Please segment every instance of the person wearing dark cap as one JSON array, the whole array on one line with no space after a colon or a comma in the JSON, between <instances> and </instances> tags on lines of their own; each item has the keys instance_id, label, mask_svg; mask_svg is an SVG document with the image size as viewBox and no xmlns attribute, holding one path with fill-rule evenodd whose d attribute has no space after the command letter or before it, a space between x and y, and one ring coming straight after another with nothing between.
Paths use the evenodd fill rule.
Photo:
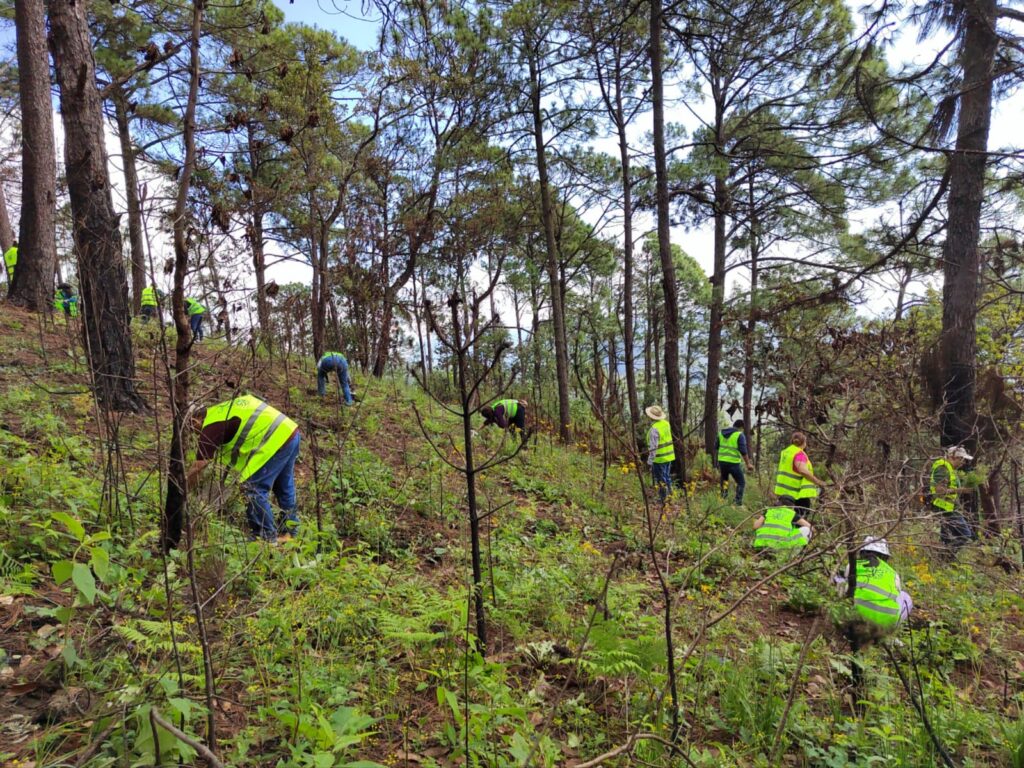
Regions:
<instances>
[{"instance_id":1,"label":"person wearing dark cap","mask_svg":"<svg viewBox=\"0 0 1024 768\"><path fill-rule=\"evenodd\" d=\"M742 506L745 487L744 465L753 472L753 466L750 460L747 441L744 432L744 422L741 418L733 422L732 427L723 429L719 434L717 440L717 457L720 473L721 495L724 500L728 494L728 482L731 477L736 483L735 503Z\"/></svg>"}]
</instances>

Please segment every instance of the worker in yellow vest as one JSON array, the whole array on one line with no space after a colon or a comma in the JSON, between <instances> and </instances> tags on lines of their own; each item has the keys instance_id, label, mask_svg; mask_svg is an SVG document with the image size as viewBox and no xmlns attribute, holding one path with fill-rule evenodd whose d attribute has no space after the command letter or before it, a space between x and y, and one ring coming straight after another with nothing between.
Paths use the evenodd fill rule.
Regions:
<instances>
[{"instance_id":1,"label":"worker in yellow vest","mask_svg":"<svg viewBox=\"0 0 1024 768\"><path fill-rule=\"evenodd\" d=\"M661 407L657 405L646 407L645 413L653 422L648 434L648 441L647 462L651 469L653 485L658 489L660 500L663 504L672 490L671 468L675 458L674 449L674 443L670 424L665 413Z\"/></svg>"},{"instance_id":2,"label":"worker in yellow vest","mask_svg":"<svg viewBox=\"0 0 1024 768\"><path fill-rule=\"evenodd\" d=\"M196 300L187 296L184 300L185 307L188 317L194 343L200 341L204 338L203 326L203 322L207 309Z\"/></svg>"},{"instance_id":3,"label":"worker in yellow vest","mask_svg":"<svg viewBox=\"0 0 1024 768\"><path fill-rule=\"evenodd\" d=\"M723 429L719 434L717 440L717 460L720 473L721 496L724 500L728 494L728 482L730 477L734 479L736 486L735 503L742 506L745 487L744 465L752 472L754 468L750 459L747 441L744 432L745 424L743 419L739 419L733 422L732 427Z\"/></svg>"},{"instance_id":4,"label":"worker in yellow vest","mask_svg":"<svg viewBox=\"0 0 1024 768\"><path fill-rule=\"evenodd\" d=\"M14 239L12 246L4 252L4 261L6 270L8 286L8 292L13 282L14 275L18 257L18 241Z\"/></svg>"},{"instance_id":5,"label":"worker in yellow vest","mask_svg":"<svg viewBox=\"0 0 1024 768\"><path fill-rule=\"evenodd\" d=\"M811 507L812 500L818 496L818 489L824 487L826 483L814 475L813 466L806 452L807 438L802 432L797 431L792 434L790 445L782 451L777 471L775 487L773 492L782 506L792 506L802 518L808 519Z\"/></svg>"},{"instance_id":6,"label":"worker in yellow vest","mask_svg":"<svg viewBox=\"0 0 1024 768\"><path fill-rule=\"evenodd\" d=\"M158 317L159 313L159 300L165 299L165 294L152 285L149 285L142 290L140 297L140 311L142 322L147 323L151 318Z\"/></svg>"},{"instance_id":7,"label":"worker in yellow vest","mask_svg":"<svg viewBox=\"0 0 1024 768\"><path fill-rule=\"evenodd\" d=\"M521 438L521 450L527 450L527 443L530 433L527 429L527 412L528 402L524 400L510 399L501 399L488 406L483 406L479 411L484 420L483 427L494 425L513 434L518 431Z\"/></svg>"},{"instance_id":8,"label":"worker in yellow vest","mask_svg":"<svg viewBox=\"0 0 1024 768\"><path fill-rule=\"evenodd\" d=\"M196 458L187 475L187 486L193 487L205 467L213 460L219 461L238 473L243 492L247 499L247 517L253 537L273 542L290 539L297 529L299 523L294 475L294 466L299 453L300 435L296 422L253 395L242 395L199 411L192 419L192 428L199 433ZM281 525L276 523L269 499L272 490L283 515Z\"/></svg>"},{"instance_id":9,"label":"worker in yellow vest","mask_svg":"<svg viewBox=\"0 0 1024 768\"><path fill-rule=\"evenodd\" d=\"M903 589L900 576L889 564L890 552L886 539L867 536L856 555L856 577L853 598L856 611L861 620L871 625L882 633L890 632L909 618L913 607L912 597ZM834 578L841 595L848 594L849 564L842 575Z\"/></svg>"},{"instance_id":10,"label":"worker in yellow vest","mask_svg":"<svg viewBox=\"0 0 1024 768\"><path fill-rule=\"evenodd\" d=\"M939 515L940 525L940 538L949 556L955 557L958 550L973 539L974 533L970 525L964 516L958 509L960 496L974 494L974 489L963 485L958 471L966 461L971 461L974 457L960 445L947 448L944 455L933 462L930 474L929 493L932 511Z\"/></svg>"}]
</instances>

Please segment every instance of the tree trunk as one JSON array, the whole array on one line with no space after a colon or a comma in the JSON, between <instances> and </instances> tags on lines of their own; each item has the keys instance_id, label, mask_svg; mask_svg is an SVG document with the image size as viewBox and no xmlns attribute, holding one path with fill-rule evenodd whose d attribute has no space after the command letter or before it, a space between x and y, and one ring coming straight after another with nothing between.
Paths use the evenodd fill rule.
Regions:
<instances>
[{"instance_id":1,"label":"tree trunk","mask_svg":"<svg viewBox=\"0 0 1024 768\"><path fill-rule=\"evenodd\" d=\"M5 252L13 245L14 235L9 216L3 184L0 182L0 251Z\"/></svg>"},{"instance_id":2,"label":"tree trunk","mask_svg":"<svg viewBox=\"0 0 1024 768\"><path fill-rule=\"evenodd\" d=\"M976 416L975 393L976 334L975 326L980 267L978 247L981 210L984 196L987 149L991 117L994 61L998 45L995 0L980 0L965 5L966 22L961 59L964 67L955 150L950 156L950 175L946 240L943 250L944 277L942 329L940 343L944 390L941 418L941 445L948 446L966 443L973 445Z\"/></svg>"},{"instance_id":3,"label":"tree trunk","mask_svg":"<svg viewBox=\"0 0 1024 768\"><path fill-rule=\"evenodd\" d=\"M569 429L571 419L570 410L567 338L557 257L558 250L556 241L554 215L549 182L544 141L540 78L535 55L531 52L529 60L533 128L540 192L542 220L545 235L546 251L546 265L550 286L552 318L559 411L559 438L564 444L571 441Z\"/></svg>"},{"instance_id":4,"label":"tree trunk","mask_svg":"<svg viewBox=\"0 0 1024 768\"><path fill-rule=\"evenodd\" d=\"M146 264L143 239L143 228L135 150L132 144L130 128L124 94L120 88L114 88L112 100L115 108L115 119L121 150L126 192L126 201L131 263L132 312L137 315L141 310L141 294L146 285Z\"/></svg>"},{"instance_id":5,"label":"tree trunk","mask_svg":"<svg viewBox=\"0 0 1024 768\"><path fill-rule=\"evenodd\" d=\"M652 84L653 129L656 181L656 198L658 245L661 264L664 299L664 362L670 425L676 445L675 467L679 477L683 477L684 465L682 444L683 434L682 407L680 384L678 302L676 274L671 244L667 159L665 143L664 91L662 71L662 0L653 0L651 5L650 26L650 53ZM676 713L674 722L679 718Z\"/></svg>"},{"instance_id":6,"label":"tree trunk","mask_svg":"<svg viewBox=\"0 0 1024 768\"><path fill-rule=\"evenodd\" d=\"M622 87L617 72L616 85L616 122L619 142L620 162L620 174L623 191L623 219L624 241L623 284L623 349L632 436L636 439L640 434L640 411L634 363L634 340L633 273L634 247L632 227L632 181L628 142L621 92Z\"/></svg>"},{"instance_id":7,"label":"tree trunk","mask_svg":"<svg viewBox=\"0 0 1024 768\"><path fill-rule=\"evenodd\" d=\"M725 172L719 170L715 176L714 199L714 233L712 291L706 377L704 437L705 450L714 458L719 425L719 392L725 286L726 248L726 213L728 202L727 178ZM721 147L721 131L722 119L717 109L716 127L718 131L717 146Z\"/></svg>"},{"instance_id":8,"label":"tree trunk","mask_svg":"<svg viewBox=\"0 0 1024 768\"><path fill-rule=\"evenodd\" d=\"M112 205L101 103L95 82L95 73L86 3L71 3L64 0L49 0L50 44L60 92L61 113L65 136L65 166L73 219L74 241L78 259L81 288L84 340L99 401L107 409L118 411L138 411L146 406L136 391L135 364L129 327L130 310L118 219Z\"/></svg>"},{"instance_id":9,"label":"tree trunk","mask_svg":"<svg viewBox=\"0 0 1024 768\"><path fill-rule=\"evenodd\" d=\"M754 195L754 175L751 171L748 185L750 212L750 285L748 319L744 340L744 367L743 400L742 408L745 434L749 446L751 445L752 427L752 407L755 361L754 357L757 315L760 243Z\"/></svg>"},{"instance_id":10,"label":"tree trunk","mask_svg":"<svg viewBox=\"0 0 1024 768\"><path fill-rule=\"evenodd\" d=\"M894 322L901 322L905 310L906 294L908 287L913 275L913 270L912 265L908 264L903 267L903 273L900 279L899 284L897 300L894 315Z\"/></svg>"},{"instance_id":11,"label":"tree trunk","mask_svg":"<svg viewBox=\"0 0 1024 768\"><path fill-rule=\"evenodd\" d=\"M56 261L55 218L56 206L56 169L49 66L43 0L15 0L15 15L22 136L22 189L18 260L13 281L8 290L8 299L14 304L36 311L49 312L52 308L53 284ZM91 79L87 86L96 90Z\"/></svg>"},{"instance_id":12,"label":"tree trunk","mask_svg":"<svg viewBox=\"0 0 1024 768\"><path fill-rule=\"evenodd\" d=\"M252 123L247 124L247 146L252 179L249 183L251 198L250 225L248 234L251 248L257 289L256 293L257 313L261 336L264 344L271 343L270 312L266 289L264 239L263 221L264 215L263 200L257 200L258 191L256 187L256 180L259 176L260 156L256 144Z\"/></svg>"}]
</instances>

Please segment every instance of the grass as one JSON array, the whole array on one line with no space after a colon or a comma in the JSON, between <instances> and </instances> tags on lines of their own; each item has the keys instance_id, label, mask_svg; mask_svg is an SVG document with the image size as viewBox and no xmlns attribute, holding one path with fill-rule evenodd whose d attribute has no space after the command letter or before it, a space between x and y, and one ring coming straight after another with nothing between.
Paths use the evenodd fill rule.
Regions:
<instances>
[{"instance_id":1,"label":"grass","mask_svg":"<svg viewBox=\"0 0 1024 768\"><path fill-rule=\"evenodd\" d=\"M357 381L364 402L350 410L314 397L308 360L248 367L221 343L202 349L199 391L212 392L227 371L258 371L258 380L242 379L298 419L306 439L298 469L304 534L278 549L244 540L241 503L232 482L204 489L194 501L196 587L203 605L217 687L214 711L221 759L234 766L465 765L560 765L609 750L637 730L664 731L669 720L663 614L633 467L614 465L602 489L600 454L561 448L543 434L527 454L481 478L480 495L486 510L485 588L493 640L484 657L467 631L468 543L464 486L427 445L410 411L413 403L437 434L454 429L452 418L398 378ZM105 739L85 765L153 765L156 750L147 714L153 706L200 739L207 739L203 657L187 559L179 552L164 560L156 550L162 464L169 435L165 409L119 424L121 454L110 464L90 400L80 395L53 397L8 367L0 371L0 449L5 455L0 489L0 592L12 598L0 606L8 678L24 692L0 702L0 724L54 709L54 698L75 688L90 692L85 712L56 714L18 741L0 737L0 761L74 762L100 733ZM826 619L800 670L796 663L811 623L840 604L822 566L770 580L712 627L701 630L781 564L753 557L745 521L758 500L755 486L743 510L721 501L714 487L689 486L662 521L656 555L676 597L674 633L685 741L696 765L767 765L791 688L795 693L778 749L787 765L935 765L935 753L884 653L871 647L858 654L868 677L860 717L849 706L851 650ZM921 524L897 551L896 564L918 605L914 626L902 631L899 658L923 693L935 728L963 765L1020 765L1024 606L1014 576L992 567L988 548L974 548L960 567L940 566L921 545L936 534ZM0 309L0 339L26 367L46 371L50 388L83 389L82 371L34 345ZM159 740L163 760L193 761L191 748L165 734ZM643 743L635 756L655 765L675 764L658 743ZM827 548L838 536L822 510L814 547ZM143 339L149 371L162 365L152 339ZM496 448L501 439L493 432L481 441ZM67 339L54 333L45 342L56 347Z\"/></svg>"}]
</instances>

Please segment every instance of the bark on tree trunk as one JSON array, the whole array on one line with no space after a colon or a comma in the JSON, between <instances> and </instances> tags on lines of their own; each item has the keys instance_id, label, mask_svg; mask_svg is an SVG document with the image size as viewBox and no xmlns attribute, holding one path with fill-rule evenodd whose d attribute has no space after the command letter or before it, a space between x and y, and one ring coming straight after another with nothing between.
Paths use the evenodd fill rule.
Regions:
<instances>
[{"instance_id":1,"label":"bark on tree trunk","mask_svg":"<svg viewBox=\"0 0 1024 768\"><path fill-rule=\"evenodd\" d=\"M146 285L146 265L143 238L142 214L139 193L139 183L137 171L135 151L132 142L125 97L120 88L115 88L112 97L115 110L115 119L121 151L126 192L126 201L131 262L132 312L136 315L141 311L141 294Z\"/></svg>"},{"instance_id":2,"label":"bark on tree trunk","mask_svg":"<svg viewBox=\"0 0 1024 768\"><path fill-rule=\"evenodd\" d=\"M940 340L940 356L943 372L943 408L941 414L941 445L946 446L966 443L973 446L976 415L975 390L976 334L975 324L980 268L978 246L981 210L985 188L985 173L992 104L994 61L998 46L995 0L979 0L965 5L966 20L962 53L963 73L955 149L949 157L950 171L947 236L943 251L944 276L942 330Z\"/></svg>"},{"instance_id":3,"label":"bark on tree trunk","mask_svg":"<svg viewBox=\"0 0 1024 768\"><path fill-rule=\"evenodd\" d=\"M15 17L22 132L22 191L18 259L13 281L8 290L8 301L33 311L49 312L52 308L56 259L55 222L56 200L56 170L49 65L43 0L15 0ZM88 85L95 90L91 79Z\"/></svg>"},{"instance_id":4,"label":"bark on tree trunk","mask_svg":"<svg viewBox=\"0 0 1024 768\"><path fill-rule=\"evenodd\" d=\"M621 93L621 84L617 79L616 92L616 120L619 143L621 181L623 188L623 218L624 240L623 285L623 349L632 434L634 439L638 439L640 435L640 411L634 363L634 341L633 270L634 248L632 226L632 181L628 142Z\"/></svg>"},{"instance_id":5,"label":"bark on tree trunk","mask_svg":"<svg viewBox=\"0 0 1024 768\"><path fill-rule=\"evenodd\" d=\"M250 212L249 240L251 249L257 289L256 293L257 315L263 344L271 344L270 311L266 290L264 240L263 220L264 216L263 201L255 199L258 193L255 187L255 180L259 175L260 157L255 141L253 126L251 122L247 124L247 143L252 179L249 184L252 201Z\"/></svg>"},{"instance_id":6,"label":"bark on tree trunk","mask_svg":"<svg viewBox=\"0 0 1024 768\"><path fill-rule=\"evenodd\" d=\"M705 449L713 458L719 427L719 392L725 286L726 236L726 212L728 204L728 193L725 173L718 172L715 179L714 206L714 236L712 288L706 379L704 436Z\"/></svg>"},{"instance_id":7,"label":"bark on tree trunk","mask_svg":"<svg viewBox=\"0 0 1024 768\"><path fill-rule=\"evenodd\" d=\"M750 212L750 285L748 319L744 340L744 374L742 411L747 442L751 446L752 426L752 405L755 361L754 356L757 317L760 241L754 195L754 176L751 172L748 185Z\"/></svg>"},{"instance_id":8,"label":"bark on tree trunk","mask_svg":"<svg viewBox=\"0 0 1024 768\"><path fill-rule=\"evenodd\" d=\"M112 204L100 97L95 84L95 71L87 15L87 4L49 0L50 36L49 40L60 92L61 113L65 136L65 165L74 225L74 238L81 282L84 340L99 401L107 409L118 411L137 411L146 407L136 390L134 357L129 329L130 311L118 220Z\"/></svg>"},{"instance_id":9,"label":"bark on tree trunk","mask_svg":"<svg viewBox=\"0 0 1024 768\"><path fill-rule=\"evenodd\" d=\"M652 82L653 134L655 159L657 227L664 299L664 347L665 375L670 426L676 445L675 465L678 477L682 478L684 473L682 408L680 382L678 303L676 275L670 238L670 221L667 158L665 144L664 90L662 71L662 0L652 0L650 21L650 54Z\"/></svg>"},{"instance_id":10,"label":"bark on tree trunk","mask_svg":"<svg viewBox=\"0 0 1024 768\"><path fill-rule=\"evenodd\" d=\"M550 286L552 317L552 330L554 342L559 410L559 440L564 443L570 442L569 424L571 420L569 394L569 366L564 312L557 258L558 251L555 234L555 226L544 141L540 78L536 58L531 52L529 63L534 140L540 190L542 219L545 236L546 252L546 266Z\"/></svg>"}]
</instances>

